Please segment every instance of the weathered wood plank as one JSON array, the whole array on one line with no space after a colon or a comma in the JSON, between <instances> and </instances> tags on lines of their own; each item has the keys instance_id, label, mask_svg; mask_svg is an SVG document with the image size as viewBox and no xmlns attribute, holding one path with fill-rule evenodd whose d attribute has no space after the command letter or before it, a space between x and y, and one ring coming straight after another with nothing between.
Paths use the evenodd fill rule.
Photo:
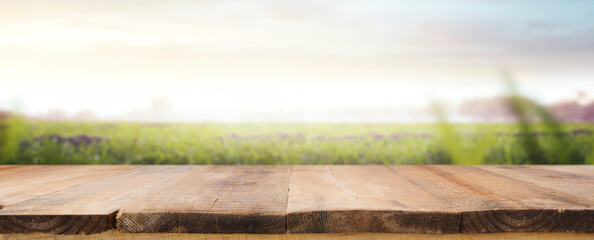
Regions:
<instances>
[{"instance_id":1,"label":"weathered wood plank","mask_svg":"<svg viewBox=\"0 0 594 240\"><path fill-rule=\"evenodd\" d=\"M291 176L289 198L287 212L288 231L294 233L364 232L423 233L457 233L460 215L452 211L450 206L397 174L386 166L293 166Z\"/></svg>"},{"instance_id":2,"label":"weathered wood plank","mask_svg":"<svg viewBox=\"0 0 594 240\"><path fill-rule=\"evenodd\" d=\"M35 232L85 234L101 232L117 227L127 232L212 233L271 233L362 232L425 233L556 232L594 232L594 178L586 166L458 166L204 166L38 166L34 168L2 167L0 171L0 201L12 203L0 211L0 233L28 233Z\"/></svg>"},{"instance_id":3,"label":"weathered wood plank","mask_svg":"<svg viewBox=\"0 0 594 240\"><path fill-rule=\"evenodd\" d=\"M25 172L37 169L50 167L47 165L2 165L0 169L0 177L17 173Z\"/></svg>"},{"instance_id":4,"label":"weathered wood plank","mask_svg":"<svg viewBox=\"0 0 594 240\"><path fill-rule=\"evenodd\" d=\"M583 202L590 202L591 205L594 205L594 176L590 176L563 171L558 171L556 167L546 167L546 168L534 166L476 166L483 169L523 181L536 184L542 187L554 189L554 190L583 198Z\"/></svg>"},{"instance_id":5,"label":"weathered wood plank","mask_svg":"<svg viewBox=\"0 0 594 240\"><path fill-rule=\"evenodd\" d=\"M0 209L10 205L40 196L78 185L93 181L130 170L140 166L110 165L95 166L91 165L63 165L61 166L49 166L41 168L36 168L25 171L18 172L8 175L0 176Z\"/></svg>"},{"instance_id":6,"label":"weathered wood plank","mask_svg":"<svg viewBox=\"0 0 594 240\"><path fill-rule=\"evenodd\" d=\"M101 232L113 228L115 224L115 214L125 203L160 186L190 170L193 166L144 166L117 175L111 176L95 181L79 185L12 205L0 210L0 233L21 233L40 232L60 234L88 234Z\"/></svg>"},{"instance_id":7,"label":"weathered wood plank","mask_svg":"<svg viewBox=\"0 0 594 240\"><path fill-rule=\"evenodd\" d=\"M286 221L285 214L289 181L290 166L198 166L182 178L154 192L130 202L124 206L118 215L117 228L125 232L172 232L195 233L286 233Z\"/></svg>"},{"instance_id":8,"label":"weathered wood plank","mask_svg":"<svg viewBox=\"0 0 594 240\"><path fill-rule=\"evenodd\" d=\"M531 165L531 167L541 169L548 169L558 171L566 172L571 174L588 176L589 177L594 177L594 165Z\"/></svg>"},{"instance_id":9,"label":"weathered wood plank","mask_svg":"<svg viewBox=\"0 0 594 240\"><path fill-rule=\"evenodd\" d=\"M175 233L124 233L116 231L107 231L102 233L89 235L62 235L42 234L38 233L32 234L16 234L4 235L0 234L0 240L43 240L47 239L62 240L149 240L161 240L165 239L176 240L278 240L329 240L333 239L348 240L455 240L589 240L594 239L594 233L502 233L480 234L408 234L386 233L346 233L302 234L197 234Z\"/></svg>"},{"instance_id":10,"label":"weathered wood plank","mask_svg":"<svg viewBox=\"0 0 594 240\"><path fill-rule=\"evenodd\" d=\"M594 232L594 214L591 201L558 191L498 174L473 166L391 166L396 172L441 200L445 201L450 205L462 213L460 225L460 233L513 232Z\"/></svg>"}]
</instances>

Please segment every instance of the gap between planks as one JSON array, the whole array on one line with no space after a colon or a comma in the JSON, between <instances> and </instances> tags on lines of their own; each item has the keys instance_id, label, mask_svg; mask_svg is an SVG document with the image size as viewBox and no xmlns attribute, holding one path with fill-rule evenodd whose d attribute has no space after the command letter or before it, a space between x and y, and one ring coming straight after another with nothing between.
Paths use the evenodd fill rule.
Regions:
<instances>
[{"instance_id":1,"label":"gap between planks","mask_svg":"<svg viewBox=\"0 0 594 240\"><path fill-rule=\"evenodd\" d=\"M101 232L115 228L115 214L124 203L152 190L157 186L179 176L183 176L184 172L194 167L192 166L142 166L124 172L48 194L42 197L33 198L16 204L10 205L0 211L0 233L20 233L43 232L58 234L88 234Z\"/></svg>"},{"instance_id":2,"label":"gap between planks","mask_svg":"<svg viewBox=\"0 0 594 240\"><path fill-rule=\"evenodd\" d=\"M514 176L516 170L513 165L508 171L505 167L498 168L495 172L487 166L393 166L377 165L374 166L295 166L295 168L307 169L308 167L315 170L313 175L317 175L316 171L320 172L320 169L328 168L327 177L335 180L333 182L341 186L328 185L332 188L336 187L340 190L359 191L358 193L365 192L366 189L357 188L352 189L356 181L348 178L349 168L353 168L360 167L361 171L352 171L352 174L359 174L364 180L381 183L381 180L396 180L398 186L408 186L416 196L427 196L424 192L433 195L439 196L439 198L432 200L436 204L443 201L452 201L448 195L437 187L444 186L449 190L454 190L461 193L467 194L468 199L462 199L462 203L450 202L448 204L458 204L463 207L466 204L500 204L498 209L482 209L487 210L486 215L478 215L477 211L452 211L452 214L459 214L457 225L452 233L461 232L472 233L473 231L486 232L491 232L499 230L490 226L479 226L479 229L468 229L461 231L464 218L488 218L505 216L516 213L523 214L530 218L536 212L522 210L522 200L521 196L532 196L529 194L537 194L533 196L545 205L544 209L538 209L536 213L551 214L555 215L564 214L570 217L575 216L586 220L577 231L592 231L592 225L588 228L588 224L592 223L592 200L587 193L583 198L578 198L571 192L563 191L562 185L554 189L543 186L543 181L553 181L545 176L538 175L534 178L526 179L521 180ZM287 177L288 182L285 196L284 225L284 232L291 231L289 220L290 213L290 196L292 193L292 179L295 172L294 166L289 166L289 173ZM497 188L499 192L487 192L480 186L476 187L476 182L472 181L481 178L496 180L496 182L513 183L519 187L519 189L528 188L524 190L520 190L504 188L500 186L491 184L495 191ZM235 194L232 188L225 186L221 195L217 197L209 208L208 213L215 206L221 197L227 197L231 194ZM556 209L551 208L555 203L563 202L570 203L566 206L567 210L556 213ZM388 177L374 176L374 171L359 173L365 169L375 169L389 175ZM141 197L157 192L158 188L150 190L141 193L135 197ZM350 229L343 226L337 226L341 228L330 228L324 231L347 231ZM584 206L590 206L585 213L577 214L572 209L580 210ZM582 181L590 181L586 171L582 171L583 173L576 174L583 177ZM221 232L217 219L217 214L213 215L216 226L215 232ZM395 200L401 201L405 201L406 205L410 205L415 206L414 201L396 198ZM257 174L255 175L245 175L249 181L257 181ZM115 209L115 213L119 214L127 209L122 207L125 203ZM170 183L179 179L188 173L178 173ZM116 222L114 211L109 216L110 222ZM345 217L358 211L351 211L338 216ZM564 166L563 171L567 172L572 170L571 166ZM340 210L337 211L329 209L328 212L340 214ZM176 221L180 222L180 214L176 214ZM93 184L103 179L87 183L81 185ZM509 201L509 203L497 203L502 200ZM223 166L222 168L231 168L237 166ZM319 184L319 182L311 181L312 185ZM537 169L548 168L540 166L536 166ZM427 180L417 176L418 175L427 177ZM588 184L582 184L581 187L588 187ZM332 169L343 169L338 172ZM59 191L69 191L70 188ZM386 170L393 173L387 174ZM380 200L382 195L377 195ZM404 171L401 169L408 169L409 171ZM344 182L338 179L344 178ZM546 199L547 195L552 199ZM580 201L584 204L580 207ZM423 205L415 205L419 208ZM76 188L79 186L74 186L71 188ZM548 205L550 209L545 209ZM109 224L111 229L113 224ZM568 230L561 229L563 232ZM361 228L365 231L367 228ZM547 229L550 231L555 229ZM197 167L190 167L194 169Z\"/></svg>"}]
</instances>

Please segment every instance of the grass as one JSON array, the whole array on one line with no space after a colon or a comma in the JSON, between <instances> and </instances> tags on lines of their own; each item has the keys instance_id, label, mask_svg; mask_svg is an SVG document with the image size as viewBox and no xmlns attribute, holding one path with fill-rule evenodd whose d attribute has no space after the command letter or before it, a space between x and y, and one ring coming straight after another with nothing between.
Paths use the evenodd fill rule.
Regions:
<instances>
[{"instance_id":1,"label":"grass","mask_svg":"<svg viewBox=\"0 0 594 240\"><path fill-rule=\"evenodd\" d=\"M433 124L362 124L252 123L230 124L219 123L185 124L172 124L43 122L26 122L13 115L0 119L0 164L456 164L460 165L475 164L594 164L594 124L560 123L543 107L520 95L510 75L502 75L508 90L508 106L517 118L517 123L450 124L438 103L433 105L434 113L438 121Z\"/></svg>"},{"instance_id":2,"label":"grass","mask_svg":"<svg viewBox=\"0 0 594 240\"><path fill-rule=\"evenodd\" d=\"M199 124L88 123L61 122L19 122L18 133L3 134L3 151L2 164L576 164L593 163L594 155L594 124L560 124L553 129L548 123L529 124L528 128L521 124L450 124L445 121L435 124L308 124L304 123L240 124L207 123Z\"/></svg>"}]
</instances>

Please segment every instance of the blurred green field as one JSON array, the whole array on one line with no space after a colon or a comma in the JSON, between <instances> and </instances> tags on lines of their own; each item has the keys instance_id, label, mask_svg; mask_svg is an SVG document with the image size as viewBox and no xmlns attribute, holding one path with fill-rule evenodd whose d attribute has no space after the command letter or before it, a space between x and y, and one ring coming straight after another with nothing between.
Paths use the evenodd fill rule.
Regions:
<instances>
[{"instance_id":1,"label":"blurred green field","mask_svg":"<svg viewBox=\"0 0 594 240\"><path fill-rule=\"evenodd\" d=\"M123 123L30 122L7 119L0 138L1 164L594 164L594 124L562 124L553 128L544 123L525 125L514 123L488 124L452 124L444 123L430 124L349 124L295 123L240 123L234 124L212 123L193 124L171 123L165 124Z\"/></svg>"}]
</instances>

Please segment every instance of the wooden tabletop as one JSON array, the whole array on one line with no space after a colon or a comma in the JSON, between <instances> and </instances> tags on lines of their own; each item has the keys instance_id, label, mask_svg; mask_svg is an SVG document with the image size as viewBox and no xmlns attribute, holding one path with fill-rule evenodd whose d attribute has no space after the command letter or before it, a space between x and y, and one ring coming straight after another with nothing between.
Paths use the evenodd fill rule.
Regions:
<instances>
[{"instance_id":1,"label":"wooden tabletop","mask_svg":"<svg viewBox=\"0 0 594 240\"><path fill-rule=\"evenodd\" d=\"M321 233L362 232L403 233L476 233L511 232L594 232L594 166L388 166L378 165L356 166L138 166L52 166L0 165L0 234L41 232L59 234L91 234L110 230L131 233Z\"/></svg>"}]
</instances>

